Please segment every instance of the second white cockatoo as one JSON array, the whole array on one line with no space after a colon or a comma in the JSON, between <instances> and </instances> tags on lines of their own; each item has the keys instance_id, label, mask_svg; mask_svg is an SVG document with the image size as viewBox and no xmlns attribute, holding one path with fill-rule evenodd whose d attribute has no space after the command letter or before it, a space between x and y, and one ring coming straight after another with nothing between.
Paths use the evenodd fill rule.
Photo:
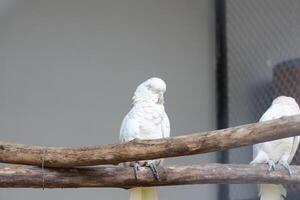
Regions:
<instances>
[{"instance_id":1,"label":"second white cockatoo","mask_svg":"<svg viewBox=\"0 0 300 200\"><path fill-rule=\"evenodd\" d=\"M269 171L274 170L276 164L282 165L286 169L287 169L290 175L292 174L289 164L290 164L295 154L299 144L300 137L296 136L262 143L256 144L253 147L253 160L250 164L265 163L269 165ZM272 104L269 108L263 115L260 120L260 122L266 121L279 118L283 116L289 116L296 115L300 114L300 110L298 105L294 98L284 96L280 96L273 100ZM260 200L283 200L287 193L285 188L281 185L269 184L261 184L258 185Z\"/></svg>"},{"instance_id":2,"label":"second white cockatoo","mask_svg":"<svg viewBox=\"0 0 300 200\"><path fill-rule=\"evenodd\" d=\"M133 103L133 106L123 120L120 131L120 142L127 142L132 140L136 138L141 139L156 139L168 137L170 136L170 126L169 119L165 111L164 106L164 94L166 90L166 84L162 79L153 77L147 80L139 85L136 90L132 99ZM154 200L158 199L156 189L153 187L143 187L139 188L135 188L128 190L130 191L129 200ZM129 164L134 170L135 179L137 177L137 172L141 166L145 166L150 168L155 178L159 180L159 174L157 166L162 164L162 158L157 160L150 160L133 162Z\"/></svg>"}]
</instances>

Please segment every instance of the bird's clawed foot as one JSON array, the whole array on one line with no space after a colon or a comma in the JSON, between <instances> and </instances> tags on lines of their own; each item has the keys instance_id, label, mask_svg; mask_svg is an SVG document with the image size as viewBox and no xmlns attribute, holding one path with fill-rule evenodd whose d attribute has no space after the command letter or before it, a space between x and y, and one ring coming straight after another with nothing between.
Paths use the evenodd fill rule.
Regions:
<instances>
[{"instance_id":1,"label":"bird's clawed foot","mask_svg":"<svg viewBox=\"0 0 300 200\"><path fill-rule=\"evenodd\" d=\"M284 167L288 172L291 177L292 173L290 166L288 162L283 160L280 160L278 163Z\"/></svg>"},{"instance_id":2,"label":"bird's clawed foot","mask_svg":"<svg viewBox=\"0 0 300 200\"><path fill-rule=\"evenodd\" d=\"M140 164L136 162L132 163L131 162L130 166L133 167L135 179L137 180L137 172L138 172L140 168Z\"/></svg>"},{"instance_id":3,"label":"bird's clawed foot","mask_svg":"<svg viewBox=\"0 0 300 200\"><path fill-rule=\"evenodd\" d=\"M269 167L268 171L271 172L269 171L275 170L275 162L273 160L269 159L266 163L267 163Z\"/></svg>"},{"instance_id":4,"label":"bird's clawed foot","mask_svg":"<svg viewBox=\"0 0 300 200\"><path fill-rule=\"evenodd\" d=\"M160 179L157 165L156 166L156 161L154 160L148 160L150 161L146 161L146 166L150 168L153 174L156 179L157 180L159 180Z\"/></svg>"}]
</instances>

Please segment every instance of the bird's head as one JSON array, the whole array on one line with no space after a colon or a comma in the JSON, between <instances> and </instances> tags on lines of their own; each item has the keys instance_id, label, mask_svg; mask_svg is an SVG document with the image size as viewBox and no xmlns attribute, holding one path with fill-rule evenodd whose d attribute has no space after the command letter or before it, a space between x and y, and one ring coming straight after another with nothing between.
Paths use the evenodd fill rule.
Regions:
<instances>
[{"instance_id":1,"label":"bird's head","mask_svg":"<svg viewBox=\"0 0 300 200\"><path fill-rule=\"evenodd\" d=\"M275 98L272 103L272 105L278 104L291 106L299 109L299 106L294 98L285 96L280 96L276 98Z\"/></svg>"},{"instance_id":2,"label":"bird's head","mask_svg":"<svg viewBox=\"0 0 300 200\"><path fill-rule=\"evenodd\" d=\"M138 102L152 102L158 104L163 104L164 102L164 96L163 96L166 90L166 86L165 82L162 79L154 77L145 81L138 86L136 90L132 99L133 99L133 104L137 103Z\"/></svg>"}]
</instances>

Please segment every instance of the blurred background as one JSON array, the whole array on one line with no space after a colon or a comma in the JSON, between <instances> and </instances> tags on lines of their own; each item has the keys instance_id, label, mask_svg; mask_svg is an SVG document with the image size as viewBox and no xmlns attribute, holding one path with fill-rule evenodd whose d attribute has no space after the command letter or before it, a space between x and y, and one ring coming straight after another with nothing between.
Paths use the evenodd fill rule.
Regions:
<instances>
[{"instance_id":1,"label":"blurred background","mask_svg":"<svg viewBox=\"0 0 300 200\"><path fill-rule=\"evenodd\" d=\"M153 76L161 77L167 83L166 109L171 121L172 135L182 135L182 134L215 129L215 96L214 5L212 0L189 0L185 1L173 0L21 0L0 0L0 130L1 140L20 143L54 146L74 146L118 143L121 121L131 107L131 99L138 84ZM0 199L12 200L21 199L43 200L62 199L98 199L115 200L128 199L128 191L120 189L98 189L0 189ZM194 186L167 187L160 189L160 198L165 199L175 199L194 198L217 199L217 186L212 185ZM186 164L216 162L216 154L209 154L184 158L168 159L167 164Z\"/></svg>"},{"instance_id":2,"label":"blurred background","mask_svg":"<svg viewBox=\"0 0 300 200\"><path fill-rule=\"evenodd\" d=\"M0 135L2 141L50 146L75 146L117 143L121 121L131 106L131 98L137 85L149 78L155 76L164 79L167 85L166 102L165 106L171 122L171 132L173 136L189 133L224 128L257 121L270 104L274 96L281 95L294 96L300 103L300 90L298 84L300 77L300 0L254 0L250 1L228 0L97 0L0 0ZM195 185L191 186L162 187L159 192L161 199L242 200L256 199L257 193L255 185ZM119 200L128 198L128 191L119 189L82 189L0 189L0 198L8 200L25 199L103 199ZM182 165L219 162L228 163L249 163L253 157L251 147L244 147L228 151L178 158L167 159L166 164L178 164ZM289 186L289 200L297 199L298 190L297 186ZM296 156L295 162L300 161L300 156Z\"/></svg>"}]
</instances>

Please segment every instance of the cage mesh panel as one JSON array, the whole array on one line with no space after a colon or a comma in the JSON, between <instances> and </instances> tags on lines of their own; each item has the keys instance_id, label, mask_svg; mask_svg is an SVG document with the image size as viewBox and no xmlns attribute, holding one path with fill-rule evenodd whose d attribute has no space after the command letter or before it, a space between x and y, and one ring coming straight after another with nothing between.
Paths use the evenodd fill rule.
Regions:
<instances>
[{"instance_id":1,"label":"cage mesh panel","mask_svg":"<svg viewBox=\"0 0 300 200\"><path fill-rule=\"evenodd\" d=\"M292 59L294 60L285 61L276 65L274 69L273 80L273 86L274 96L278 96L283 95L288 96L292 96L297 100L295 101L300 102L300 69L300 59ZM289 193L299 193L300 189L299 185L295 184L290 184L285 186L289 188ZM300 148L298 148L298 149L292 163L293 164L299 165L300 163Z\"/></svg>"},{"instance_id":2,"label":"cage mesh panel","mask_svg":"<svg viewBox=\"0 0 300 200\"><path fill-rule=\"evenodd\" d=\"M284 94L295 97L300 104L299 92L300 82L299 64L300 52L300 0L251 0L247 1L237 0L226 0L227 47L228 69L229 126L234 126L242 124L256 122L269 106L274 96ZM230 162L249 162L252 157L251 147L246 149L230 151ZM239 194L231 195L232 199L238 199L249 198L248 194L244 197ZM289 192L299 192L298 186L294 186ZM300 155L298 154L295 160L300 161ZM242 186L233 186L235 187L244 187ZM237 188L233 189L237 192Z\"/></svg>"}]
</instances>

